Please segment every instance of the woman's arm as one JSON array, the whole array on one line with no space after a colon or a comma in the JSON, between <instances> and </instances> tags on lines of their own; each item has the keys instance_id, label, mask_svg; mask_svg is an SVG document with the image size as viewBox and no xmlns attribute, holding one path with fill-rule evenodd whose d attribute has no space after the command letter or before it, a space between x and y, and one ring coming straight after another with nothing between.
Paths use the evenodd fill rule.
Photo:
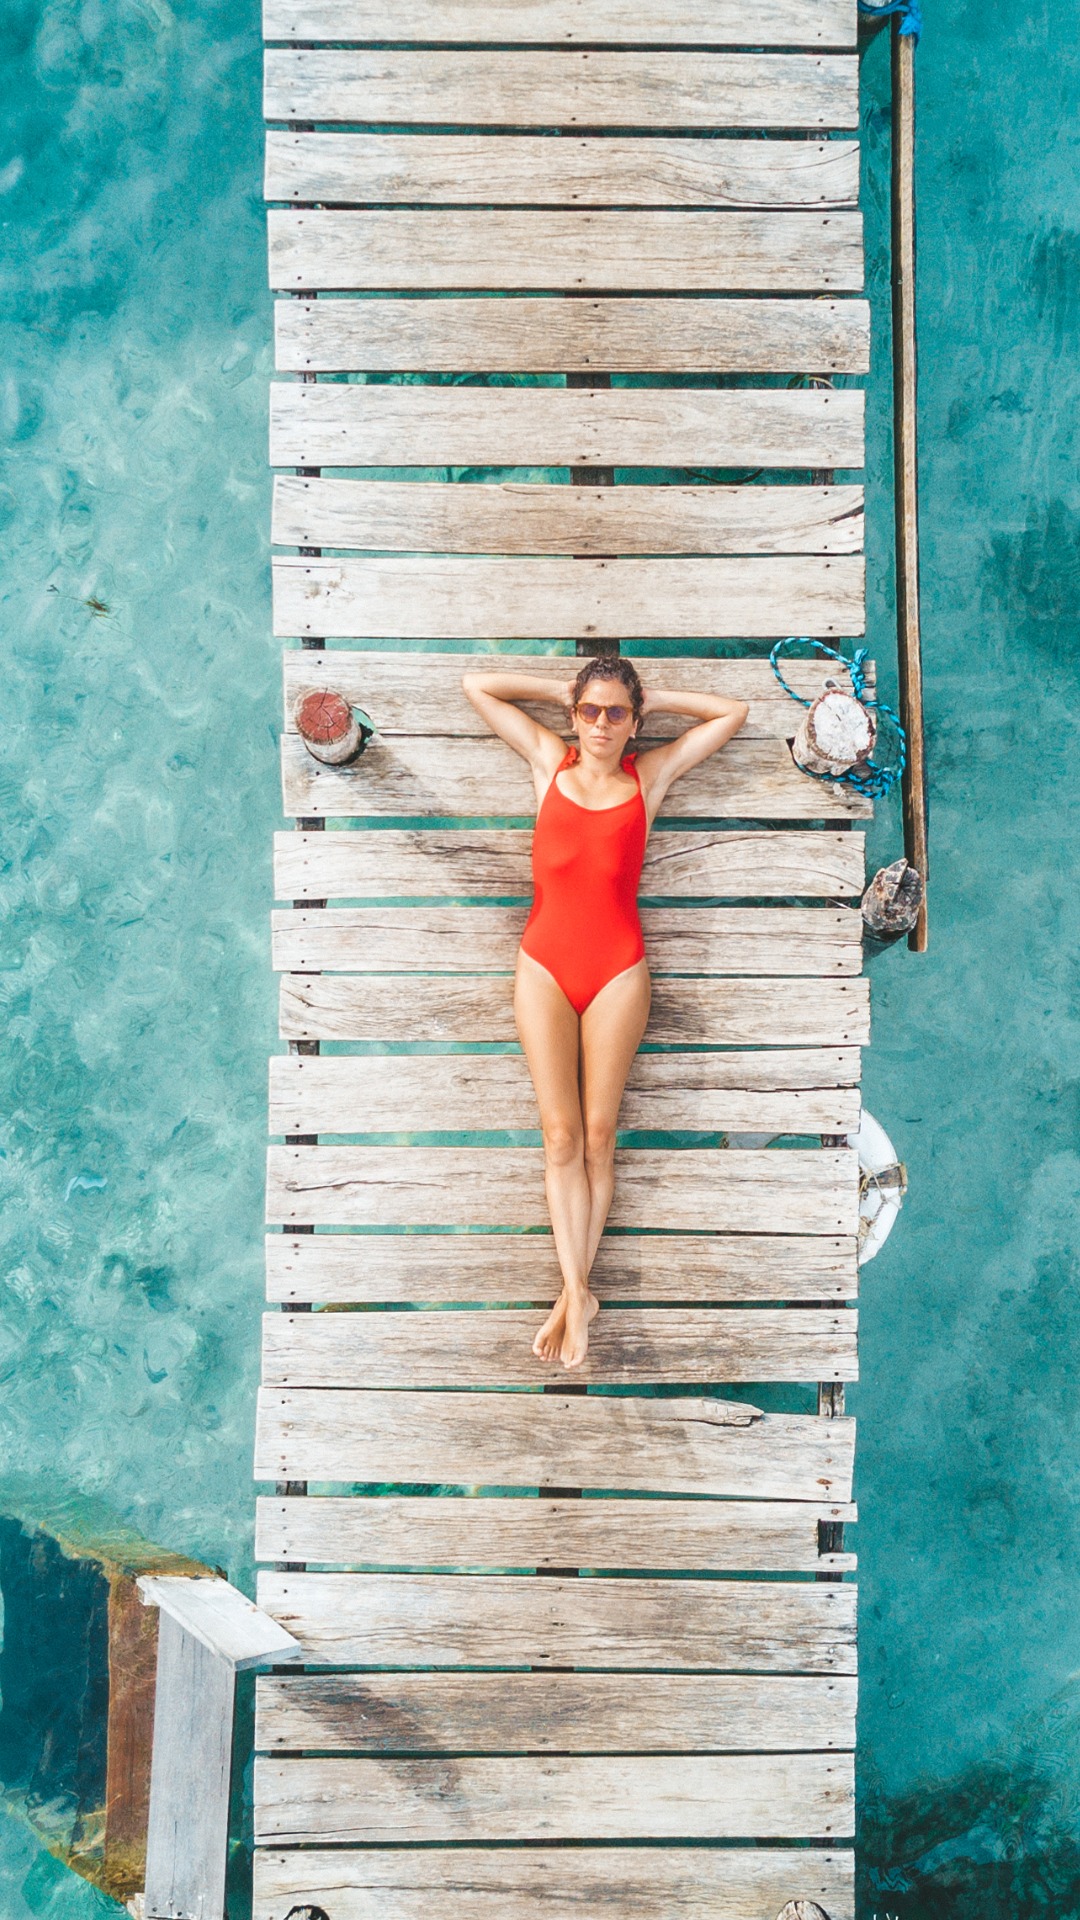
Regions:
<instances>
[{"instance_id":1,"label":"woman's arm","mask_svg":"<svg viewBox=\"0 0 1080 1920\"><path fill-rule=\"evenodd\" d=\"M573 682L552 677L516 672L467 671L462 678L463 689L468 699L490 728L537 770L550 774L553 753L556 763L563 757L564 744L559 735L524 713L516 703L524 701L548 703L568 709L572 698Z\"/></svg>"},{"instance_id":2,"label":"woman's arm","mask_svg":"<svg viewBox=\"0 0 1080 1920\"><path fill-rule=\"evenodd\" d=\"M651 817L655 815L672 783L726 745L745 723L750 709L745 702L704 694L646 689L643 722L646 726L649 716L658 713L683 714L697 722L674 740L639 756L637 766Z\"/></svg>"}]
</instances>

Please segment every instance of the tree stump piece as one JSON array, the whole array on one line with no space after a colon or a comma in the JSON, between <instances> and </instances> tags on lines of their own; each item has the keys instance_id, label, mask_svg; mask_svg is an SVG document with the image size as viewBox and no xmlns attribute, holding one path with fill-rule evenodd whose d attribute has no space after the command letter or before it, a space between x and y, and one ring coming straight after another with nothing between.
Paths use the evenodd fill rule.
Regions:
<instances>
[{"instance_id":1,"label":"tree stump piece","mask_svg":"<svg viewBox=\"0 0 1080 1920\"><path fill-rule=\"evenodd\" d=\"M777 1916L777 1920L829 1920L828 1914L815 1902L811 1900L796 1899L786 1903Z\"/></svg>"},{"instance_id":2,"label":"tree stump piece","mask_svg":"<svg viewBox=\"0 0 1080 1920\"><path fill-rule=\"evenodd\" d=\"M803 716L793 742L793 756L797 765L809 773L839 776L869 757L873 748L876 730L871 713L855 698L837 688L827 690L815 700Z\"/></svg>"},{"instance_id":3,"label":"tree stump piece","mask_svg":"<svg viewBox=\"0 0 1080 1920\"><path fill-rule=\"evenodd\" d=\"M868 932L880 939L895 939L911 929L917 921L924 896L924 884L921 876L903 857L877 872L866 889L861 902L863 922Z\"/></svg>"},{"instance_id":4,"label":"tree stump piece","mask_svg":"<svg viewBox=\"0 0 1080 1920\"><path fill-rule=\"evenodd\" d=\"M347 700L339 693L328 690L314 690L300 696L295 708L295 718L299 734L308 752L318 761L331 765L343 765L355 759L363 749L364 735Z\"/></svg>"}]
</instances>

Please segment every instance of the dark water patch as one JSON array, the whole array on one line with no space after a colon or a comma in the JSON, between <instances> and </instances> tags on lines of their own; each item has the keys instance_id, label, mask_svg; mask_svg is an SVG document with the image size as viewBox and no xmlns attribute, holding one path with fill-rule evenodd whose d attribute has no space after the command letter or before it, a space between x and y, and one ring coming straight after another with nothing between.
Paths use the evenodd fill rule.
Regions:
<instances>
[{"instance_id":1,"label":"dark water patch","mask_svg":"<svg viewBox=\"0 0 1080 1920\"><path fill-rule=\"evenodd\" d=\"M1080 509L1061 498L1029 506L1026 524L1020 532L1004 530L990 535L990 556L984 575L985 603L1008 619L1010 639L1040 654L1050 654L1056 668L1074 664L1077 658L1080 608Z\"/></svg>"}]
</instances>

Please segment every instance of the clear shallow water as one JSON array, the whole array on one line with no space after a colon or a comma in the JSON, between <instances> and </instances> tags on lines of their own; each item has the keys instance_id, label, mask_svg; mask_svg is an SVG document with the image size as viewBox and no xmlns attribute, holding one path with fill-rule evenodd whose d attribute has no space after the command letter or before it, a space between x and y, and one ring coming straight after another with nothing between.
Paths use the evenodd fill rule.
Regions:
<instances>
[{"instance_id":1,"label":"clear shallow water","mask_svg":"<svg viewBox=\"0 0 1080 1920\"><path fill-rule=\"evenodd\" d=\"M0 180L4 288L2 361L5 702L0 883L4 1015L0 1336L3 1467L100 1496L150 1536L249 1579L252 1494L249 1479L259 1304L265 1054L277 1044L267 938L270 834L277 821L277 649L269 634L265 393L271 361L263 246L257 9L203 0L175 13L161 0L7 1L1 26L8 75ZM924 596L933 805L932 953L921 961L901 948L874 960L875 1040L867 1062L867 1098L909 1164L912 1187L900 1228L865 1277L860 1461L865 1915L976 1917L1080 1914L1077 1540L1075 898L1067 830L1075 806L1076 616L1080 571L1077 471L1077 59L1069 10L969 4L930 12L919 60ZM887 484L887 60L879 42L865 59L870 257L878 320L871 400L871 638L883 664L892 655ZM0 1820L0 1913L83 1920L105 1908L6 1815ZM873 837L881 861L898 851L896 816L886 808Z\"/></svg>"}]
</instances>

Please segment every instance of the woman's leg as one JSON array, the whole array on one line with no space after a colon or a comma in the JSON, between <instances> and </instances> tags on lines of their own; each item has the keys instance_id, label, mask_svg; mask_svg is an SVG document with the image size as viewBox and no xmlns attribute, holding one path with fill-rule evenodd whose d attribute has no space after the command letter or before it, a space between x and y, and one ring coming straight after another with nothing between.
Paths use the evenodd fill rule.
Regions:
<instances>
[{"instance_id":1,"label":"woman's leg","mask_svg":"<svg viewBox=\"0 0 1080 1920\"><path fill-rule=\"evenodd\" d=\"M557 1357L563 1340L563 1316L568 1300L577 1299L583 1317L588 1312L587 1253L591 1208L591 1198L584 1157L585 1139L579 1088L580 1025L576 1012L548 971L522 952L518 960L514 997L515 1019L537 1097L544 1143L546 1192L557 1254L564 1281L564 1291L534 1342L534 1353L547 1362Z\"/></svg>"},{"instance_id":2,"label":"woman's leg","mask_svg":"<svg viewBox=\"0 0 1080 1920\"><path fill-rule=\"evenodd\" d=\"M645 960L608 982L586 1009L581 1019L580 1099L585 1131L585 1164L590 1193L590 1210L587 1241L587 1266L591 1269L614 1194L614 1154L618 1116L626 1079L647 1025L652 989ZM562 1356L567 1365L579 1364L587 1345L587 1322L579 1323L569 1311Z\"/></svg>"}]
</instances>

